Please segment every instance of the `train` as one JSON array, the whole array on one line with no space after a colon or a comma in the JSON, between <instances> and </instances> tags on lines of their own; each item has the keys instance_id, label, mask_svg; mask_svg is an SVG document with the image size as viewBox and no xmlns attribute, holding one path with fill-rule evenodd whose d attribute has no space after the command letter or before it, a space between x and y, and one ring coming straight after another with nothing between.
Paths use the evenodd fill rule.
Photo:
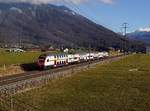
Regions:
<instances>
[{"instance_id":1,"label":"train","mask_svg":"<svg viewBox=\"0 0 150 111\"><path fill-rule=\"evenodd\" d=\"M51 68L62 67L67 65L76 64L83 62L86 62L90 60L92 61L107 57L109 56L109 53L107 52L93 52L91 53L84 53L68 54L63 54L65 53L59 54L44 54L40 55L36 63L37 63L38 69L43 70L49 69Z\"/></svg>"}]
</instances>

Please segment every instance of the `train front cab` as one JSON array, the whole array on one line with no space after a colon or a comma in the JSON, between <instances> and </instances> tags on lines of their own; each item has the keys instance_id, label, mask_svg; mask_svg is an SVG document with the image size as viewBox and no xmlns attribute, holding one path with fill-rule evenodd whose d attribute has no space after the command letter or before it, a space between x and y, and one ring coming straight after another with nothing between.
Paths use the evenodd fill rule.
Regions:
<instances>
[{"instance_id":1,"label":"train front cab","mask_svg":"<svg viewBox=\"0 0 150 111\"><path fill-rule=\"evenodd\" d=\"M39 70L43 70L45 66L46 55L42 55L38 58L37 62L37 66Z\"/></svg>"}]
</instances>

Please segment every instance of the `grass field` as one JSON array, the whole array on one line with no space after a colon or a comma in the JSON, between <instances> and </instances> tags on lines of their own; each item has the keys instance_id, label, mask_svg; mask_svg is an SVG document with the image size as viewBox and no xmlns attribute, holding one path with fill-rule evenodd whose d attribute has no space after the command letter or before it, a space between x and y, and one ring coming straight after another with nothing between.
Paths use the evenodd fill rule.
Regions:
<instances>
[{"instance_id":1,"label":"grass field","mask_svg":"<svg viewBox=\"0 0 150 111\"><path fill-rule=\"evenodd\" d=\"M16 98L27 103L37 107L43 111L150 111L150 55L135 55L126 58L122 60L108 64L101 65L97 65L96 67L83 72L81 72L71 77L64 78L55 80L40 89L36 89L16 95L15 99Z\"/></svg>"},{"instance_id":2,"label":"grass field","mask_svg":"<svg viewBox=\"0 0 150 111\"><path fill-rule=\"evenodd\" d=\"M44 52L39 52L41 51L37 52L28 52L16 53L10 52L12 53L8 52L0 51L0 66L3 66L5 64L6 65L17 64L32 63L36 61L36 60L39 56L40 55ZM57 53L55 52L48 52L51 53Z\"/></svg>"},{"instance_id":3,"label":"grass field","mask_svg":"<svg viewBox=\"0 0 150 111\"><path fill-rule=\"evenodd\" d=\"M39 51L35 52L23 52L19 53L9 52L5 52L4 49L0 49L0 66L16 64L20 64L31 63L35 62L36 60L39 56L40 55L43 53L45 52L39 52L41 51L37 52ZM116 52L111 52L110 55L112 56L120 54ZM50 53L60 53L56 51L51 51L53 52L47 52Z\"/></svg>"},{"instance_id":4,"label":"grass field","mask_svg":"<svg viewBox=\"0 0 150 111\"><path fill-rule=\"evenodd\" d=\"M19 53L11 52L5 52L4 50L0 50L0 77L3 76L11 75L16 74L23 73L25 70L19 65L24 64L28 64L36 62L37 59L41 54L46 53L44 52L39 52L41 51L37 52L39 51L35 52L23 52ZM47 53L58 53L60 52L53 51L52 52L45 52ZM31 65L27 67L33 67L32 69L36 69L32 66Z\"/></svg>"}]
</instances>

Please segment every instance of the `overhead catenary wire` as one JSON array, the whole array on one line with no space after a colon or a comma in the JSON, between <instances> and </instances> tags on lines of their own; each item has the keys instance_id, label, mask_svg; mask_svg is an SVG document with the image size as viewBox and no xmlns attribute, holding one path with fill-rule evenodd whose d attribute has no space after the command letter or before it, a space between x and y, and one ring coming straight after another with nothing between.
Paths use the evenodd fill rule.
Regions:
<instances>
[{"instance_id":1,"label":"overhead catenary wire","mask_svg":"<svg viewBox=\"0 0 150 111\"><path fill-rule=\"evenodd\" d=\"M68 4L71 8L75 10L80 14L80 12L82 17L82 14L88 16L87 13L86 13L82 10L79 8L78 4L75 3L70 0L69 2L68 2L64 0L61 0L66 4ZM93 17L89 17L94 20L92 20L94 23L98 21L94 18ZM90 43L88 47L91 47L91 45Z\"/></svg>"},{"instance_id":2,"label":"overhead catenary wire","mask_svg":"<svg viewBox=\"0 0 150 111\"><path fill-rule=\"evenodd\" d=\"M88 16L90 15L87 15L87 13L79 8L79 6L71 1L71 3L75 5L75 6L79 11L80 12L84 14L84 15ZM94 17L91 16L89 17L93 20L91 21L98 22Z\"/></svg>"},{"instance_id":3,"label":"overhead catenary wire","mask_svg":"<svg viewBox=\"0 0 150 111\"><path fill-rule=\"evenodd\" d=\"M2 24L3 26L5 22L9 15L9 13L4 14L4 18L3 16L1 23L0 21L0 27L2 27ZM2 31L0 29L0 38L2 35ZM6 44L6 42L4 38L4 47Z\"/></svg>"},{"instance_id":4,"label":"overhead catenary wire","mask_svg":"<svg viewBox=\"0 0 150 111\"><path fill-rule=\"evenodd\" d=\"M75 5L69 4L71 3L64 1L66 0L62 0L62 1L66 6L70 6L71 8L77 12L80 11L75 7L73 6Z\"/></svg>"},{"instance_id":5,"label":"overhead catenary wire","mask_svg":"<svg viewBox=\"0 0 150 111\"><path fill-rule=\"evenodd\" d=\"M1 21L0 23L0 27L2 27L3 24L4 26L5 21L9 18L10 12L8 10L8 12L4 14L4 16ZM18 37L18 44L22 45L21 44L21 37ZM8 44L6 42L4 38L4 45L5 43L4 48L5 46L6 45ZM2 35L2 31L0 29L0 38ZM19 16L15 17L18 18L18 17ZM19 36L20 36L20 35L19 34Z\"/></svg>"},{"instance_id":6,"label":"overhead catenary wire","mask_svg":"<svg viewBox=\"0 0 150 111\"><path fill-rule=\"evenodd\" d=\"M69 4L67 5L69 6L73 9L78 13L82 15L89 16L87 13L80 8L79 9L79 5L75 3L70 0L68 1L62 0L65 4ZM98 22L94 17L90 16L90 18L93 20L91 21Z\"/></svg>"}]
</instances>

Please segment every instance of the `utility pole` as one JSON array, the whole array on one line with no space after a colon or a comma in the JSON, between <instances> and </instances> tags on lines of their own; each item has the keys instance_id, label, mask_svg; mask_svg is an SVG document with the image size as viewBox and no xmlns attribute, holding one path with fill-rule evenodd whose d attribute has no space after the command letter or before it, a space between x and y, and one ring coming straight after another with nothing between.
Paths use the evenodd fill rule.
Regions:
<instances>
[{"instance_id":1,"label":"utility pole","mask_svg":"<svg viewBox=\"0 0 150 111\"><path fill-rule=\"evenodd\" d=\"M128 28L129 24L126 22L123 23L121 28L124 30L123 33L124 38L128 37L127 36L127 30L129 27ZM127 46L126 42L124 42L124 46L122 46L122 50L124 50L125 49L126 51L126 46ZM124 47L124 48L123 49L123 47Z\"/></svg>"},{"instance_id":2,"label":"utility pole","mask_svg":"<svg viewBox=\"0 0 150 111\"><path fill-rule=\"evenodd\" d=\"M127 31L127 30L129 27L128 26L129 24L125 22L125 23L122 24L122 28L124 29L124 34L123 32L124 37L126 37Z\"/></svg>"}]
</instances>

